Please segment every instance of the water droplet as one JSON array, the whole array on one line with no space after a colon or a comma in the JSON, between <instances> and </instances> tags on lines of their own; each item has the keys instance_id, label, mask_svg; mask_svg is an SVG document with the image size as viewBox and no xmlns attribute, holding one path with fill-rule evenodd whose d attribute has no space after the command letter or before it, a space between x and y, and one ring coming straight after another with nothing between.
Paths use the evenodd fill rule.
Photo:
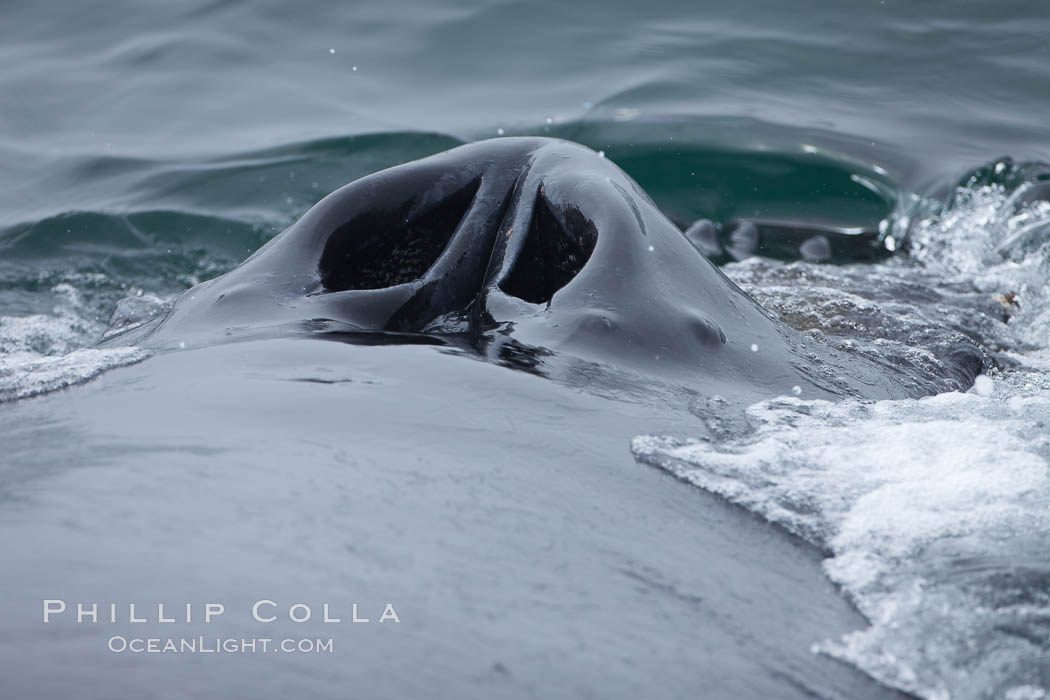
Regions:
<instances>
[{"instance_id":1,"label":"water droplet","mask_svg":"<svg viewBox=\"0 0 1050 700\"><path fill-rule=\"evenodd\" d=\"M335 54L335 49L333 48L329 48L329 50L328 50L330 54Z\"/></svg>"},{"instance_id":2,"label":"water droplet","mask_svg":"<svg viewBox=\"0 0 1050 700\"><path fill-rule=\"evenodd\" d=\"M497 130L497 134L501 136L504 135L504 129L502 128L498 128Z\"/></svg>"},{"instance_id":3,"label":"water droplet","mask_svg":"<svg viewBox=\"0 0 1050 700\"><path fill-rule=\"evenodd\" d=\"M995 381L986 375L982 374L975 377L974 388L975 392L982 396L992 396L995 392Z\"/></svg>"}]
</instances>

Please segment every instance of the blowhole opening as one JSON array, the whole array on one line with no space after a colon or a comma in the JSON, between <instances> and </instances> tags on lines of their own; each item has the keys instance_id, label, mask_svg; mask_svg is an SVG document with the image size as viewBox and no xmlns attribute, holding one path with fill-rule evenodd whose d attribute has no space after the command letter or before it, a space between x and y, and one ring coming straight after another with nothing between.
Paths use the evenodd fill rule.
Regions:
<instances>
[{"instance_id":1,"label":"blowhole opening","mask_svg":"<svg viewBox=\"0 0 1050 700\"><path fill-rule=\"evenodd\" d=\"M365 211L341 226L330 235L319 262L319 272L322 283L327 291L370 290L388 288L420 279L442 254L469 208L481 184L481 179L477 178L441 200L423 205L421 194L394 208Z\"/></svg>"},{"instance_id":2,"label":"blowhole opening","mask_svg":"<svg viewBox=\"0 0 1050 700\"><path fill-rule=\"evenodd\" d=\"M557 291L564 287L580 272L591 256L597 241L598 232L593 223L583 215L578 208L571 206L561 208L556 214L554 208L544 195L541 187L537 193L527 236L512 268L499 285L500 289L507 294L535 304L548 303Z\"/></svg>"}]
</instances>

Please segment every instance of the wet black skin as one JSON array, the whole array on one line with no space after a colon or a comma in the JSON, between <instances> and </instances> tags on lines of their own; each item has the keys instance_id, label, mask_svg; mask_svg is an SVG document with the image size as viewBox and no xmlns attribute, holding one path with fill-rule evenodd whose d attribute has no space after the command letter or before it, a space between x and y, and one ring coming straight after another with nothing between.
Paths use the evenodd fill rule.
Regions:
<instances>
[{"instance_id":1,"label":"wet black skin","mask_svg":"<svg viewBox=\"0 0 1050 700\"><path fill-rule=\"evenodd\" d=\"M614 163L575 143L543 138L505 138L471 144L362 178L332 193L233 271L185 292L166 319L125 336L125 340L157 348L191 347L267 333L307 333L359 342L434 342L476 351L481 357L600 391L644 394L660 384L703 396L718 394L742 401L791 393L796 385L807 398L853 395L879 399L923 392L902 385L889 369L808 340L780 323L727 279Z\"/></svg>"}]
</instances>

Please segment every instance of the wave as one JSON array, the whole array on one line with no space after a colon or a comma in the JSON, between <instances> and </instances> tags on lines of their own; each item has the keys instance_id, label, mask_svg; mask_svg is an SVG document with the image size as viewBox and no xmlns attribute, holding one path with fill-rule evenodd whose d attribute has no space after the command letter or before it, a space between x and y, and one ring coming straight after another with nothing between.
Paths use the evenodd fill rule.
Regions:
<instances>
[{"instance_id":1,"label":"wave","mask_svg":"<svg viewBox=\"0 0 1050 700\"><path fill-rule=\"evenodd\" d=\"M110 369L138 362L149 355L142 349L131 347L100 349L83 347L97 340L103 326L99 321L85 317L81 295L73 285L63 282L50 289L57 302L50 313L15 316L0 316L0 403L36 396L87 381Z\"/></svg>"},{"instance_id":2,"label":"wave","mask_svg":"<svg viewBox=\"0 0 1050 700\"><path fill-rule=\"evenodd\" d=\"M758 261L726 266L727 273L792 324L818 337L895 363L920 362L934 374L954 333L993 356L996 366L978 377L969 392L951 391L918 400L828 403L794 396L774 397L749 407L739 419L709 424L705 438L638 436L631 445L637 458L744 507L827 551L825 570L870 621L870 628L815 645L815 649L853 664L884 683L931 700L997 698L1028 700L1050 697L1050 469L1050 442L1041 428L1050 418L1050 285L1050 205L1028 195L1043 180L1014 176L1033 167L1003 160L990 166L991 180L978 173L965 179L944 208L926 203L910 216L904 236L911 255L874 265L834 268L802 262L788 264Z\"/></svg>"}]
</instances>

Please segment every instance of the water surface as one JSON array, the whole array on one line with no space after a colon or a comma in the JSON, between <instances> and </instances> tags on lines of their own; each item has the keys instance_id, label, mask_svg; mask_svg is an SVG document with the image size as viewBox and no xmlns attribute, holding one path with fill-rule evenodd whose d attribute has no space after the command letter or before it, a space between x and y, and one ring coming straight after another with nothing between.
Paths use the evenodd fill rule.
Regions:
<instances>
[{"instance_id":1,"label":"water surface","mask_svg":"<svg viewBox=\"0 0 1050 700\"><path fill-rule=\"evenodd\" d=\"M91 350L116 310L118 325L162 312L180 291L233 267L332 190L360 176L480 138L529 134L565 137L601 151L634 177L668 216L683 227L704 216L722 224L741 217L798 220L892 234L889 247L910 253L881 263L838 267L794 261L782 250L759 250L787 261L751 260L727 265L728 274L788 322L834 345L937 374L940 348L961 333L988 352L991 385L915 403L827 406L803 396L752 406L745 421L713 424L710 404L700 405L694 427L641 420L625 434L659 436L635 444L635 453L807 537L830 553L828 571L874 625L841 643L838 629L820 627L811 642L887 684L926 697L1046 698L1050 693L1045 591L1046 448L1038 438L1046 412L1047 210L1038 203L1018 207L1017 193L1037 180L1010 181L1009 169L967 180L966 174L1005 155L1023 161L1050 160L1049 12L1037 2L757 2L721 3L391 2L295 6L279 2L83 2L51 6L12 0L0 8L0 356L0 400L20 398L93 377L107 367L142 360L135 350ZM858 434L877 451L896 441L955 435L974 444L956 460L904 447L853 470L840 468ZM880 531L857 505L867 497L887 506L905 526ZM920 502L893 499L923 481L901 464L925 465L936 484ZM987 516L968 518L961 494L986 493ZM1003 483L997 472L1008 461L1026 487L1023 493ZM737 454L736 472L714 484L725 450ZM21 469L36 463L31 445L10 443ZM906 552L912 568L898 566L885 552ZM843 557L875 561L869 568L842 566ZM846 683L819 692L863 692ZM927 510L960 517L922 520ZM805 670L802 687L824 671ZM4 420L21 421L14 403Z\"/></svg>"}]
</instances>

